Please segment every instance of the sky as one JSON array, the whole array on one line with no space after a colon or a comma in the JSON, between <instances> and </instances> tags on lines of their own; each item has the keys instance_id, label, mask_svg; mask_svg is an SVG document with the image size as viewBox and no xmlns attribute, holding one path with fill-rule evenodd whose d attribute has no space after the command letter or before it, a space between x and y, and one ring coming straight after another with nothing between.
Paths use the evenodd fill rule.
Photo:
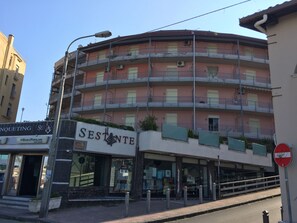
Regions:
<instances>
[{"instance_id":1,"label":"sky","mask_svg":"<svg viewBox=\"0 0 297 223\"><path fill-rule=\"evenodd\" d=\"M165 28L176 30L197 30L227 33L266 39L265 35L239 26L239 19L278 4L285 2L284 0L187 0L180 1L174 0L123 0L52 0L48 1L32 0L16 0L1 2L0 25L0 31L6 35L14 34L14 47L19 52L26 63L26 69L16 121L36 121L45 120L47 113L47 106L49 98L51 81L55 62L62 58L69 44L78 37L89 35L109 29L112 33L112 38L148 32L168 25L220 9L222 10ZM78 46L107 40L94 37L78 41L71 45L70 51L74 51ZM227 7L241 2L241 4L228 8ZM22 115L22 107L24 110Z\"/></svg>"}]
</instances>

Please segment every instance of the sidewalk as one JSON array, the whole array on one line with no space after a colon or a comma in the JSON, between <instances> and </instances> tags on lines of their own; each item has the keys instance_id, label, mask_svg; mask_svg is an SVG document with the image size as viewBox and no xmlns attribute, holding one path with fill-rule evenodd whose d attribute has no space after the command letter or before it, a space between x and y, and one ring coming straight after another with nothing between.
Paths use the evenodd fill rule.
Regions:
<instances>
[{"instance_id":1,"label":"sidewalk","mask_svg":"<svg viewBox=\"0 0 297 223\"><path fill-rule=\"evenodd\" d=\"M70 223L97 223L101 222L116 223L127 223L158 222L162 222L184 218L202 214L208 212L216 211L264 199L280 195L280 189L278 188L267 190L253 193L215 201L212 201L200 204L198 200L188 200L188 207L183 207L183 200L172 200L170 203L170 210L166 209L166 200L151 200L151 210L150 214L146 214L146 201L130 202L129 209L129 216L124 218L125 212L125 206L123 203L110 206L104 205L81 207L76 207L60 209L54 211L50 211L47 218L43 219L39 219L37 214L33 214L25 210L21 210L8 208L0 208L0 218L6 218L20 220L30 222L62 223L72 222Z\"/></svg>"}]
</instances>

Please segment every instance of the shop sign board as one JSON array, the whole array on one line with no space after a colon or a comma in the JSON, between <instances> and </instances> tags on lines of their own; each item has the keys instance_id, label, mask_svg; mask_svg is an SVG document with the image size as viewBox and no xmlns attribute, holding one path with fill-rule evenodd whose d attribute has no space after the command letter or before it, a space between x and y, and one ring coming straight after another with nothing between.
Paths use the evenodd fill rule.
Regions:
<instances>
[{"instance_id":1,"label":"shop sign board","mask_svg":"<svg viewBox=\"0 0 297 223\"><path fill-rule=\"evenodd\" d=\"M49 137L47 136L24 136L22 137L18 137L17 139L17 143L20 144L47 144L49 140Z\"/></svg>"},{"instance_id":2,"label":"shop sign board","mask_svg":"<svg viewBox=\"0 0 297 223\"><path fill-rule=\"evenodd\" d=\"M129 156L135 156L136 142L136 132L97 125L79 122L78 121L77 126L75 140L82 141L86 142L85 151L89 151L108 154L113 154Z\"/></svg>"},{"instance_id":3,"label":"shop sign board","mask_svg":"<svg viewBox=\"0 0 297 223\"><path fill-rule=\"evenodd\" d=\"M10 123L0 124L0 135L3 136L11 136L30 135L51 135L52 133L53 125L53 121L43 121L41 122L28 122L14 123Z\"/></svg>"},{"instance_id":4,"label":"shop sign board","mask_svg":"<svg viewBox=\"0 0 297 223\"><path fill-rule=\"evenodd\" d=\"M292 153L290 148L287 144L283 143L277 145L274 151L274 159L277 164L281 167L286 167L291 163L292 159Z\"/></svg>"}]
</instances>

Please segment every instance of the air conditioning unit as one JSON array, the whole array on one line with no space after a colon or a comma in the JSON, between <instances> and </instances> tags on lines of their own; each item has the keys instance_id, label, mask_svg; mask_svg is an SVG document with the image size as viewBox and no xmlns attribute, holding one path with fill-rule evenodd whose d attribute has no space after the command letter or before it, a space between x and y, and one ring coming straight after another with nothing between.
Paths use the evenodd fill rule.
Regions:
<instances>
[{"instance_id":1,"label":"air conditioning unit","mask_svg":"<svg viewBox=\"0 0 297 223\"><path fill-rule=\"evenodd\" d=\"M180 67L184 67L185 66L185 62L183 61L177 61L177 66Z\"/></svg>"},{"instance_id":2,"label":"air conditioning unit","mask_svg":"<svg viewBox=\"0 0 297 223\"><path fill-rule=\"evenodd\" d=\"M122 70L124 67L124 65L120 64L121 65L117 65L116 69L117 67L117 70Z\"/></svg>"}]
</instances>

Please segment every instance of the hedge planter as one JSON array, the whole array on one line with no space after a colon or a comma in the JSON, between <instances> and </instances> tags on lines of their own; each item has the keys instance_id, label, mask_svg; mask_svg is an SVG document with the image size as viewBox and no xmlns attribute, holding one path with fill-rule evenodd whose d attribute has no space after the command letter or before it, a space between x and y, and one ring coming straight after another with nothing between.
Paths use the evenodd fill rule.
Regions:
<instances>
[{"instance_id":1,"label":"hedge planter","mask_svg":"<svg viewBox=\"0 0 297 223\"><path fill-rule=\"evenodd\" d=\"M34 199L29 202L29 211L32 212L36 213L40 211L41 204L41 200L39 199ZM61 201L62 197L52 197L54 198L50 198L48 210L56 209L60 207L61 203Z\"/></svg>"}]
</instances>

